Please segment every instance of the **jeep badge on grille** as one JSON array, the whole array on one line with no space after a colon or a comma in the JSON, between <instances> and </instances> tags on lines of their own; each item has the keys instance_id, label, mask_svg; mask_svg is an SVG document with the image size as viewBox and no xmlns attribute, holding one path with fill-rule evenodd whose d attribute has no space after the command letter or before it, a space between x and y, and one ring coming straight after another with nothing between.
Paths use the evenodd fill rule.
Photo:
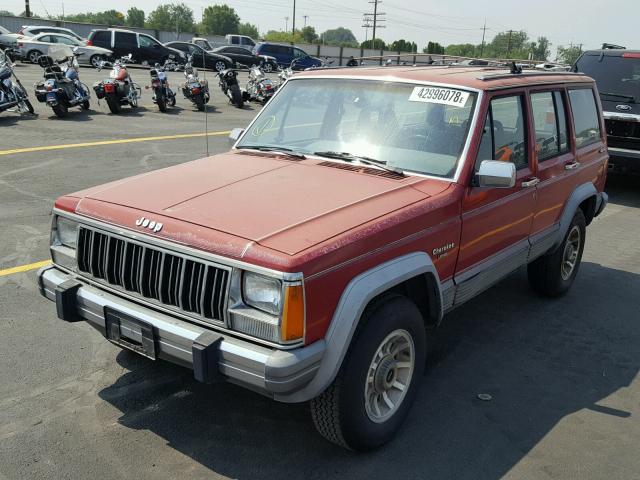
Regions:
<instances>
[{"instance_id":1,"label":"jeep badge on grille","mask_svg":"<svg viewBox=\"0 0 640 480\"><path fill-rule=\"evenodd\" d=\"M159 222L153 221L144 217L140 217L140 218L136 220L135 224L137 225L135 226L142 226L143 228L147 228L153 231L154 232L158 232L163 228L163 224Z\"/></svg>"}]
</instances>

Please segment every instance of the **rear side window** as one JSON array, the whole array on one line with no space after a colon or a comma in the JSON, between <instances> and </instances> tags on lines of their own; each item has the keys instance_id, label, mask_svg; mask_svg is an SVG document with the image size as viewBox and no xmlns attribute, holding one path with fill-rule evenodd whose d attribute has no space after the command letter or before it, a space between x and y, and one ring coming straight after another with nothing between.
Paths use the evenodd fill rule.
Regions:
<instances>
[{"instance_id":1,"label":"rear side window","mask_svg":"<svg viewBox=\"0 0 640 480\"><path fill-rule=\"evenodd\" d=\"M550 92L532 93L531 97L536 143L536 150L538 154L538 160L543 161L551 158L568 151L567 132L567 124L561 91Z\"/></svg>"},{"instance_id":2,"label":"rear side window","mask_svg":"<svg viewBox=\"0 0 640 480\"><path fill-rule=\"evenodd\" d=\"M577 89L569 91L569 95L574 122L576 141L576 147L578 148L601 141L601 137L599 117L592 88L586 89Z\"/></svg>"},{"instance_id":3,"label":"rear side window","mask_svg":"<svg viewBox=\"0 0 640 480\"><path fill-rule=\"evenodd\" d=\"M476 162L476 173L479 169L482 160L491 160L508 161L514 163L517 170L528 168L528 160L525 122L522 95L494 98L491 102L485 122L484 130Z\"/></svg>"},{"instance_id":4,"label":"rear side window","mask_svg":"<svg viewBox=\"0 0 640 480\"><path fill-rule=\"evenodd\" d=\"M137 48L137 39L135 33L125 32L121 32L117 31L115 34L115 44L120 48Z\"/></svg>"},{"instance_id":5,"label":"rear side window","mask_svg":"<svg viewBox=\"0 0 640 480\"><path fill-rule=\"evenodd\" d=\"M232 44L236 44L236 45L240 43L240 41L239 37L233 36L230 37L231 43Z\"/></svg>"},{"instance_id":6,"label":"rear side window","mask_svg":"<svg viewBox=\"0 0 640 480\"><path fill-rule=\"evenodd\" d=\"M92 44L99 46L110 47L111 41L111 31L96 31L92 38Z\"/></svg>"}]
</instances>

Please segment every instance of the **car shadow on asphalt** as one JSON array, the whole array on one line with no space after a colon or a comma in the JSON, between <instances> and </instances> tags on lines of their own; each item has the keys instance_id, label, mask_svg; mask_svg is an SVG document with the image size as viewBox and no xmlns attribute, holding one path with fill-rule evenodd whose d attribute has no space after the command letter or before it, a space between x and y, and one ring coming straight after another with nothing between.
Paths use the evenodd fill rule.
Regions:
<instances>
[{"instance_id":1,"label":"car shadow on asphalt","mask_svg":"<svg viewBox=\"0 0 640 480\"><path fill-rule=\"evenodd\" d=\"M191 371L163 362L153 362L129 352L120 352L116 360L128 371L98 395L122 412L119 423L127 428L148 430L167 440L168 445L218 474L240 479L303 478L413 478L500 479L564 418L587 409L589 414L611 416L623 422L631 413L605 404L608 396L630 385L640 368L640 323L629 318L629 300L640 292L640 275L584 262L572 290L564 297L550 300L536 295L529 289L523 269L448 315L440 328L430 336L429 365L409 417L394 441L376 452L359 455L328 444L315 433L306 404L292 405L281 404L231 384L204 385L193 380ZM575 441L565 429L557 448ZM491 401L478 400L479 393L491 394Z\"/></svg>"}]
</instances>

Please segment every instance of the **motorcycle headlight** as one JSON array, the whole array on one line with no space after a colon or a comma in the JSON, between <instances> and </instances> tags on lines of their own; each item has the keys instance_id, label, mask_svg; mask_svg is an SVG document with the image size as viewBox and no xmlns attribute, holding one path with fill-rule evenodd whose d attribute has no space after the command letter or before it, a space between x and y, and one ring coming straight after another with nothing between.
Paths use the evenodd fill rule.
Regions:
<instances>
[{"instance_id":1,"label":"motorcycle headlight","mask_svg":"<svg viewBox=\"0 0 640 480\"><path fill-rule=\"evenodd\" d=\"M74 249L77 247L77 239L78 223L65 217L57 216L54 231L54 244L59 244Z\"/></svg>"},{"instance_id":2,"label":"motorcycle headlight","mask_svg":"<svg viewBox=\"0 0 640 480\"><path fill-rule=\"evenodd\" d=\"M246 304L270 314L275 315L280 315L282 304L282 284L280 280L249 272L245 272L243 276L243 298Z\"/></svg>"}]
</instances>

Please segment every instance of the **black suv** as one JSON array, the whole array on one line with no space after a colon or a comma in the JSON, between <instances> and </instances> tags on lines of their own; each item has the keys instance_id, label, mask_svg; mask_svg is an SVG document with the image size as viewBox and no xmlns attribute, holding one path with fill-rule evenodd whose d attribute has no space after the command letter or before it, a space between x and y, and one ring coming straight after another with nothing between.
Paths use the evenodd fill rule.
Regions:
<instances>
[{"instance_id":1,"label":"black suv","mask_svg":"<svg viewBox=\"0 0 640 480\"><path fill-rule=\"evenodd\" d=\"M114 59L131 53L133 61L137 63L153 65L157 63L163 64L168 59L174 60L178 63L186 63L186 55L176 49L167 47L151 36L149 35L128 30L118 29L95 29L90 32L88 39L88 45L94 45L112 50Z\"/></svg>"},{"instance_id":2,"label":"black suv","mask_svg":"<svg viewBox=\"0 0 640 480\"><path fill-rule=\"evenodd\" d=\"M574 71L585 73L596 80L601 100L607 133L610 161L610 165L613 169L628 172L640 173L640 50L628 50L623 47L605 44L602 49L587 51L580 56L573 67Z\"/></svg>"}]
</instances>

